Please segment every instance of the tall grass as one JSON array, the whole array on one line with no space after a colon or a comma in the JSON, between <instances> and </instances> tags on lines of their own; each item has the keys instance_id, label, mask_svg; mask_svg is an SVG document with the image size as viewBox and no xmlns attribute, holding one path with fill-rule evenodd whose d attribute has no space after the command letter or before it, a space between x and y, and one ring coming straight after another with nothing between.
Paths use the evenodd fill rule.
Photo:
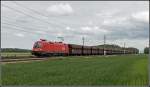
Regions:
<instances>
[{"instance_id":1,"label":"tall grass","mask_svg":"<svg viewBox=\"0 0 150 87\"><path fill-rule=\"evenodd\" d=\"M146 55L123 55L121 56L106 56L108 57L100 56L88 56L74 57L76 56L71 57L67 57L61 60L52 60L36 62L21 63L11 64L6 64L2 65L2 84L5 85L133 85L147 85L148 83L148 56Z\"/></svg>"}]
</instances>

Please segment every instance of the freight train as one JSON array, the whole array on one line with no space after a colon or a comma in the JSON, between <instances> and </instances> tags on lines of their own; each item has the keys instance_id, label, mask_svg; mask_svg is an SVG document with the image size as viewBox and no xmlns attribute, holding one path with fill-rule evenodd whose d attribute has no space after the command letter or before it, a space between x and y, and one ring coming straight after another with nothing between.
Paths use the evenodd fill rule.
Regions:
<instances>
[{"instance_id":1,"label":"freight train","mask_svg":"<svg viewBox=\"0 0 150 87\"><path fill-rule=\"evenodd\" d=\"M61 55L65 56L64 55L68 56L69 55L104 55L104 54L108 55L112 55L116 54L114 55L125 54L137 54L138 52L137 50L133 48L127 49L128 48L124 49L126 48L119 49L105 48L106 49L102 48L101 48L97 46L87 46L72 44L67 44L60 42L53 42L42 39L39 39L41 40L35 42L33 46L32 53L33 55L38 56L53 56L57 55L57 56Z\"/></svg>"}]
</instances>

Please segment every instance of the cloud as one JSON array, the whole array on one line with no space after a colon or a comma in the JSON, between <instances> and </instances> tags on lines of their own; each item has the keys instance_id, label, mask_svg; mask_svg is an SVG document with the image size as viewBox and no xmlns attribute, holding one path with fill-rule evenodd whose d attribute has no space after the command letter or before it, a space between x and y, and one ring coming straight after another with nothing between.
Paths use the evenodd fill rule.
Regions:
<instances>
[{"instance_id":1,"label":"cloud","mask_svg":"<svg viewBox=\"0 0 150 87\"><path fill-rule=\"evenodd\" d=\"M97 30L100 28L98 26L94 26L94 29Z\"/></svg>"},{"instance_id":2,"label":"cloud","mask_svg":"<svg viewBox=\"0 0 150 87\"><path fill-rule=\"evenodd\" d=\"M66 27L66 30L71 30L71 28L70 27Z\"/></svg>"},{"instance_id":3,"label":"cloud","mask_svg":"<svg viewBox=\"0 0 150 87\"><path fill-rule=\"evenodd\" d=\"M42 34L46 34L46 32L42 31L36 31L36 33Z\"/></svg>"},{"instance_id":4,"label":"cloud","mask_svg":"<svg viewBox=\"0 0 150 87\"><path fill-rule=\"evenodd\" d=\"M47 10L50 14L57 15L65 15L72 14L74 12L73 9L70 4L66 3L61 3L53 5L52 5L47 8Z\"/></svg>"},{"instance_id":5,"label":"cloud","mask_svg":"<svg viewBox=\"0 0 150 87\"><path fill-rule=\"evenodd\" d=\"M91 27L85 26L86 27L81 27L81 30L86 31L91 31L93 29Z\"/></svg>"},{"instance_id":6,"label":"cloud","mask_svg":"<svg viewBox=\"0 0 150 87\"><path fill-rule=\"evenodd\" d=\"M20 37L24 37L24 34L20 33L16 33L13 35Z\"/></svg>"},{"instance_id":7,"label":"cloud","mask_svg":"<svg viewBox=\"0 0 150 87\"><path fill-rule=\"evenodd\" d=\"M149 11L141 11L143 12L139 12L132 14L132 16L133 18L139 21L148 22L149 22Z\"/></svg>"},{"instance_id":8,"label":"cloud","mask_svg":"<svg viewBox=\"0 0 150 87\"><path fill-rule=\"evenodd\" d=\"M94 24L93 21L89 21L88 23L89 25L93 25Z\"/></svg>"},{"instance_id":9,"label":"cloud","mask_svg":"<svg viewBox=\"0 0 150 87\"><path fill-rule=\"evenodd\" d=\"M125 23L128 19L128 17L123 16L121 17L116 17L104 20L103 23L103 25L116 25L114 26L118 25L125 24Z\"/></svg>"},{"instance_id":10,"label":"cloud","mask_svg":"<svg viewBox=\"0 0 150 87\"><path fill-rule=\"evenodd\" d=\"M146 11L140 11L142 12L138 12L132 13L128 15L123 15L122 17L118 16L117 18L117 16L112 18L106 19L103 21L102 28L107 29L110 33L107 35L110 36L110 39L121 39L119 40L124 39L128 39L132 40L137 39L147 39L149 34L148 31L149 33L149 13Z\"/></svg>"},{"instance_id":11,"label":"cloud","mask_svg":"<svg viewBox=\"0 0 150 87\"><path fill-rule=\"evenodd\" d=\"M88 27L90 26L84 26L86 27L81 27L81 30L84 32L95 33L96 34L100 32L101 33L106 33L109 32L105 29L97 27L99 26L94 26Z\"/></svg>"},{"instance_id":12,"label":"cloud","mask_svg":"<svg viewBox=\"0 0 150 87\"><path fill-rule=\"evenodd\" d=\"M111 11L107 12L102 12L96 13L96 16L101 17L112 17L118 12L116 11Z\"/></svg>"}]
</instances>

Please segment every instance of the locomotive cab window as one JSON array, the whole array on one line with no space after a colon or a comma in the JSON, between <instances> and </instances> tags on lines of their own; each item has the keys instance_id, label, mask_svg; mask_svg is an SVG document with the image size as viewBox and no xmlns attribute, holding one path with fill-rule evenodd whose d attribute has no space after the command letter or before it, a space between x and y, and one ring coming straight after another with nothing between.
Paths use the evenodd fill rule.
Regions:
<instances>
[{"instance_id":1,"label":"locomotive cab window","mask_svg":"<svg viewBox=\"0 0 150 87\"><path fill-rule=\"evenodd\" d=\"M34 46L34 48L40 48L41 46L42 45L38 42L36 42Z\"/></svg>"}]
</instances>

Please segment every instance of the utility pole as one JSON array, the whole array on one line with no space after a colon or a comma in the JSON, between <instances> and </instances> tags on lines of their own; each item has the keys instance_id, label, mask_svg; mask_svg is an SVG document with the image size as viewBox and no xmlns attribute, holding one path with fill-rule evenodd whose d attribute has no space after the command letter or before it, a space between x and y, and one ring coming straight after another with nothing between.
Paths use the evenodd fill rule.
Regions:
<instances>
[{"instance_id":1,"label":"utility pole","mask_svg":"<svg viewBox=\"0 0 150 87\"><path fill-rule=\"evenodd\" d=\"M84 45L85 38L83 37L82 37L83 47Z\"/></svg>"},{"instance_id":2,"label":"utility pole","mask_svg":"<svg viewBox=\"0 0 150 87\"><path fill-rule=\"evenodd\" d=\"M149 67L150 65L150 42L148 47L149 47L149 56L148 61L148 65ZM149 78L149 82L148 83L149 87L150 87L150 73L148 75ZM150 66L149 68L148 66L148 72L150 72ZM150 40L149 38L149 43L150 41ZM149 36L150 37L150 33Z\"/></svg>"},{"instance_id":3,"label":"utility pole","mask_svg":"<svg viewBox=\"0 0 150 87\"><path fill-rule=\"evenodd\" d=\"M84 53L84 42L85 38L83 36L82 38L83 45L82 48L82 56Z\"/></svg>"},{"instance_id":4,"label":"utility pole","mask_svg":"<svg viewBox=\"0 0 150 87\"><path fill-rule=\"evenodd\" d=\"M125 45L126 45L124 41L124 55L125 53Z\"/></svg>"},{"instance_id":5,"label":"utility pole","mask_svg":"<svg viewBox=\"0 0 150 87\"><path fill-rule=\"evenodd\" d=\"M106 40L106 36L104 34L104 48L103 46L104 51L104 55L106 55L105 46Z\"/></svg>"}]
</instances>

